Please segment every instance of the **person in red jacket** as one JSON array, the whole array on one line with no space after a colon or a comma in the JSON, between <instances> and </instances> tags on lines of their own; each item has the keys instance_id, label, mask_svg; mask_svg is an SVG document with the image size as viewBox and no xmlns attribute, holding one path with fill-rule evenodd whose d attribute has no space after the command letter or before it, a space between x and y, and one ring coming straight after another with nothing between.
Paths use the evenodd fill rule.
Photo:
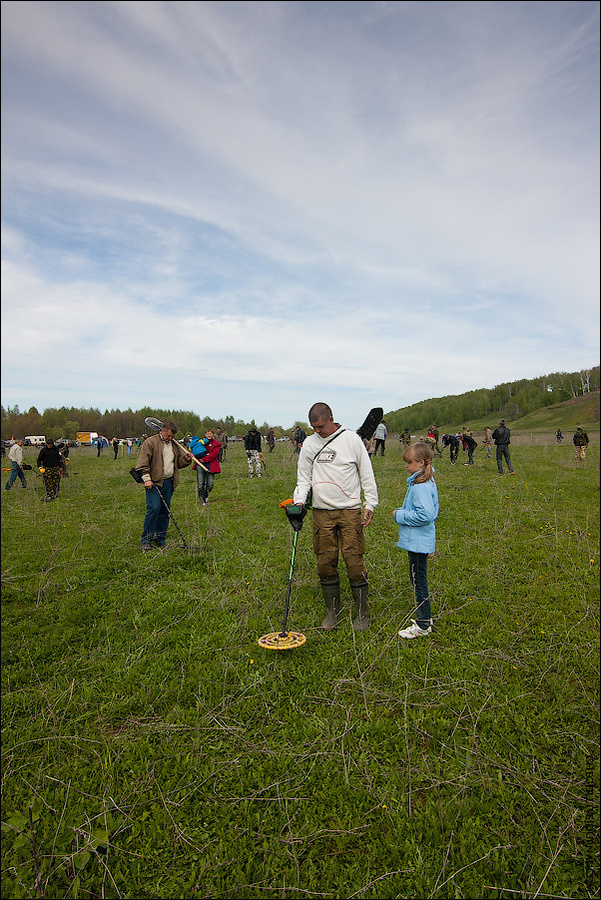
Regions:
<instances>
[{"instance_id":1,"label":"person in red jacket","mask_svg":"<svg viewBox=\"0 0 601 900\"><path fill-rule=\"evenodd\" d=\"M204 507L208 501L208 496L214 486L215 475L221 473L221 468L219 462L219 458L222 448L221 443L216 440L213 430L209 428L205 432L205 437L207 441L206 452L202 457L201 462L202 465L195 465L197 478L198 490L199 499Z\"/></svg>"}]
</instances>

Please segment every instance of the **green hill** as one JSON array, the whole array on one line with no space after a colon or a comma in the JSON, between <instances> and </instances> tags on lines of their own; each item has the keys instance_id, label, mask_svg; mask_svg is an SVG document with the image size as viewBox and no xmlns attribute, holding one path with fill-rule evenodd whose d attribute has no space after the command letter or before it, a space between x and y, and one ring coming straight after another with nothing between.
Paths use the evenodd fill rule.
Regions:
<instances>
[{"instance_id":1,"label":"green hill","mask_svg":"<svg viewBox=\"0 0 601 900\"><path fill-rule=\"evenodd\" d=\"M423 433L434 422L440 432L457 430L468 424L476 430L487 424L496 424L502 416L515 430L542 431L554 431L558 428L569 430L579 424L594 432L599 430L599 401L601 385L598 366L571 373L562 372L498 385L493 388L482 388L457 395L428 399L398 410L388 412L385 417L390 432L399 433L406 427L413 433Z\"/></svg>"},{"instance_id":2,"label":"green hill","mask_svg":"<svg viewBox=\"0 0 601 900\"><path fill-rule=\"evenodd\" d=\"M536 410L526 415L512 421L512 429L519 431L547 431L561 428L564 432L574 430L578 424L588 431L598 432L600 427L600 392L596 391L589 394Z\"/></svg>"},{"instance_id":3,"label":"green hill","mask_svg":"<svg viewBox=\"0 0 601 900\"><path fill-rule=\"evenodd\" d=\"M580 424L587 432L596 433L600 432L600 392L596 391L590 394L538 409L523 416L513 419L503 416L513 433L526 432L555 432L559 427L566 436ZM462 421L437 425L439 432L456 432L468 423L474 432L482 431L485 425L489 425L494 429L500 416L492 413L477 419L468 418Z\"/></svg>"}]
</instances>

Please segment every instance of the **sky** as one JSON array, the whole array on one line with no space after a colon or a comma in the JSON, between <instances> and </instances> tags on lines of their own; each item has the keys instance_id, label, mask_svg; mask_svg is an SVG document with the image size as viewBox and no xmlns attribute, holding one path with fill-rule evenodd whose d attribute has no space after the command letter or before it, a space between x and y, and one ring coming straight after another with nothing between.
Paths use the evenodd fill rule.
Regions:
<instances>
[{"instance_id":1,"label":"sky","mask_svg":"<svg viewBox=\"0 0 601 900\"><path fill-rule=\"evenodd\" d=\"M313 401L329 402L336 421L357 428L371 406L391 411L428 399L556 372L581 370L599 363L599 3L595 2L75 2L3 1L2 10L2 403L5 408L171 409L287 427L306 416Z\"/></svg>"}]
</instances>

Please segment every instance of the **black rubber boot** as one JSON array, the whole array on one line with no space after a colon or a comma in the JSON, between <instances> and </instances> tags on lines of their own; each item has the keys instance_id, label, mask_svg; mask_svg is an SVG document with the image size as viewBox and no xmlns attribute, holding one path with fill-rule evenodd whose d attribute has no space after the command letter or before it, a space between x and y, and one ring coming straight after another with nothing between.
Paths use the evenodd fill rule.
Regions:
<instances>
[{"instance_id":1,"label":"black rubber boot","mask_svg":"<svg viewBox=\"0 0 601 900\"><path fill-rule=\"evenodd\" d=\"M353 622L353 628L358 631L364 631L369 627L370 621L368 609L368 592L369 588L367 578L359 582L350 582L351 589L353 597L355 618Z\"/></svg>"},{"instance_id":2,"label":"black rubber boot","mask_svg":"<svg viewBox=\"0 0 601 900\"><path fill-rule=\"evenodd\" d=\"M338 624L338 619L340 611L340 585L338 576L326 578L321 578L320 581L326 609L326 617L321 626L323 629L328 631L336 628Z\"/></svg>"}]
</instances>

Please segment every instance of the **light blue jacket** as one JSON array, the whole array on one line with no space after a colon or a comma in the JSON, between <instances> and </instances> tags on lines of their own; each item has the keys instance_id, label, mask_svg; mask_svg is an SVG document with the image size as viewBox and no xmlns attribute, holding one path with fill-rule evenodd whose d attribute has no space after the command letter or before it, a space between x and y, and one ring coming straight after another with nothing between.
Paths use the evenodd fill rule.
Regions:
<instances>
[{"instance_id":1,"label":"light blue jacket","mask_svg":"<svg viewBox=\"0 0 601 900\"><path fill-rule=\"evenodd\" d=\"M439 505L437 487L434 479L418 484L413 483L420 473L414 473L407 480L408 489L402 507L394 510L394 520L399 526L399 539L397 544L399 548L418 553L433 553L435 549L436 534L435 521L439 512Z\"/></svg>"}]
</instances>

